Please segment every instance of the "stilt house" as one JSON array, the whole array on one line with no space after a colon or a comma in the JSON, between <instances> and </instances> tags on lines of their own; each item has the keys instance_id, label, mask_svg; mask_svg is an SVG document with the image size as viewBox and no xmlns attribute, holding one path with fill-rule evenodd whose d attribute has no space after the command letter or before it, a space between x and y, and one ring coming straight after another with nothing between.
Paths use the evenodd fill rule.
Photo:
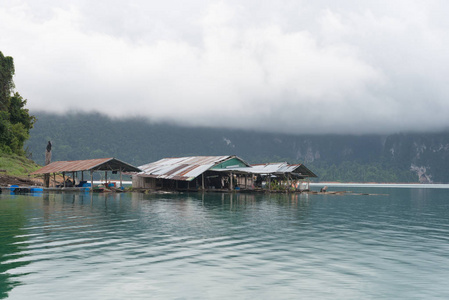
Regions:
<instances>
[{"instance_id":1,"label":"stilt house","mask_svg":"<svg viewBox=\"0 0 449 300\"><path fill-rule=\"evenodd\" d=\"M192 157L165 158L155 162L140 166L141 172L133 175L133 188L142 189L181 190L232 190L236 189L253 190L257 189L262 190L271 190L269 189L300 191L309 189L308 179L317 176L305 166L301 164L274 163L250 165L237 156L194 156Z\"/></svg>"},{"instance_id":2,"label":"stilt house","mask_svg":"<svg viewBox=\"0 0 449 300\"><path fill-rule=\"evenodd\" d=\"M78 177L79 172L81 176L81 181L85 181L84 172L88 172L88 176L85 182L90 181L93 187L93 176L94 172L104 172L104 181L107 182L107 176L108 172L115 174L119 173L120 179L120 186L122 186L122 173L127 172L139 172L142 170L115 158L102 158L98 159L81 160L71 161L59 161L51 163L32 173L30 175L47 174L53 174L54 177L57 174L63 174L63 186L65 187L66 184L65 175L68 174L72 175L73 180ZM54 184L56 184L56 179L54 179Z\"/></svg>"},{"instance_id":3,"label":"stilt house","mask_svg":"<svg viewBox=\"0 0 449 300\"><path fill-rule=\"evenodd\" d=\"M293 190L309 190L309 178L315 178L318 176L302 164L288 164L286 161L281 163L256 164L251 166L251 173L256 176L255 183L255 187L263 187L261 183L264 183L267 189L270 189L273 182L278 188L279 186Z\"/></svg>"},{"instance_id":4,"label":"stilt house","mask_svg":"<svg viewBox=\"0 0 449 300\"><path fill-rule=\"evenodd\" d=\"M182 189L188 190L223 189L231 190L235 188L236 184L233 170L250 168L250 165L237 156L194 156L190 157L165 158L155 162L140 166L141 172L133 175L133 188L177 190Z\"/></svg>"}]
</instances>

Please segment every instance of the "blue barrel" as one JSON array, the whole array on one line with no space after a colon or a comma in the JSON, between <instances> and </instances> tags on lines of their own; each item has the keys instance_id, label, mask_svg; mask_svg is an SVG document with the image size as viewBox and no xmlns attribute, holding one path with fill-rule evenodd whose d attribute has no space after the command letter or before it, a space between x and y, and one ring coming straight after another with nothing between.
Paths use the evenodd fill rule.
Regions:
<instances>
[{"instance_id":1,"label":"blue barrel","mask_svg":"<svg viewBox=\"0 0 449 300\"><path fill-rule=\"evenodd\" d=\"M12 193L13 191L14 193L15 188L18 188L20 186L16 185L10 185L12 186L8 187Z\"/></svg>"}]
</instances>

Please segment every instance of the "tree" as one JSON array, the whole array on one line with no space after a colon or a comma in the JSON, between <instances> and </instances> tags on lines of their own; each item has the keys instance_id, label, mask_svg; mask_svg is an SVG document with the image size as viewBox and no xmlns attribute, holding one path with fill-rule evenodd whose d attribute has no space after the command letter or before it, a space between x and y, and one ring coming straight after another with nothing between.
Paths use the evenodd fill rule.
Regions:
<instances>
[{"instance_id":1,"label":"tree","mask_svg":"<svg viewBox=\"0 0 449 300\"><path fill-rule=\"evenodd\" d=\"M14 89L13 76L15 72L14 65L12 57L5 57L0 50L0 110L5 111L7 110L9 106L10 96L13 89Z\"/></svg>"},{"instance_id":2,"label":"tree","mask_svg":"<svg viewBox=\"0 0 449 300\"><path fill-rule=\"evenodd\" d=\"M16 92L10 99L9 107L8 109L10 121L13 124L22 124L27 132L27 134L32 127L33 129L33 125L37 119L35 117L29 114L29 110L25 108L27 100L23 98L20 94Z\"/></svg>"},{"instance_id":3,"label":"tree","mask_svg":"<svg viewBox=\"0 0 449 300\"><path fill-rule=\"evenodd\" d=\"M29 110L25 108L27 101L20 94L16 92L12 94L15 86L12 78L15 71L12 57L5 57L0 50L0 152L15 153L20 155L24 155L23 147L25 142L29 137L29 132L36 120L36 118L29 114Z\"/></svg>"}]
</instances>

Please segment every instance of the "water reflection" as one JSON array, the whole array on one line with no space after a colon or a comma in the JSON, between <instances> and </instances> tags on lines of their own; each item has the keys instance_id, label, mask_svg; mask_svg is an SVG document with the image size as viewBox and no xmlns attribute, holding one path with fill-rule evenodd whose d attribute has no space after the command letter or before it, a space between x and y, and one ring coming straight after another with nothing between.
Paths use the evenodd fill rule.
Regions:
<instances>
[{"instance_id":1,"label":"water reflection","mask_svg":"<svg viewBox=\"0 0 449 300\"><path fill-rule=\"evenodd\" d=\"M114 298L195 298L298 298L390 298L398 296L428 298L435 296L449 296L449 290L443 282L449 273L449 226L447 222L449 211L448 192L443 190L428 192L404 190L377 191L388 196L345 196L293 194L198 193L150 195L144 194L44 194L40 197L23 196L17 197L2 196L0 203L1 261L1 297L45 299Z\"/></svg>"},{"instance_id":2,"label":"water reflection","mask_svg":"<svg viewBox=\"0 0 449 300\"><path fill-rule=\"evenodd\" d=\"M19 276L9 274L10 270L24 266L30 263L28 260L23 260L27 255L21 251L26 248L28 239L25 231L23 228L27 221L25 214L26 206L21 204L15 205L12 202L20 199L20 196L13 195L6 198L2 197L0 204L0 298L6 298L11 290L16 286L20 284Z\"/></svg>"}]
</instances>

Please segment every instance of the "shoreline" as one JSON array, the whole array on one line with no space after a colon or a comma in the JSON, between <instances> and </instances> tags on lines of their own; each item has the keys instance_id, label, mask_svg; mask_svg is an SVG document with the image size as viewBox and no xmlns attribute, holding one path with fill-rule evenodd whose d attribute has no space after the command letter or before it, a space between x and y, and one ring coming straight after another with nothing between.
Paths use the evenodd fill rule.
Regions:
<instances>
[{"instance_id":1,"label":"shoreline","mask_svg":"<svg viewBox=\"0 0 449 300\"><path fill-rule=\"evenodd\" d=\"M439 189L449 188L449 183L445 184L441 183L380 183L372 182L368 183L348 182L310 182L310 187L322 187L326 186L331 187L373 187L380 188L378 187L391 188L441 188ZM4 188L13 185L18 185L19 187L23 187L38 186L42 187L43 183L41 179L28 176L15 176L4 174L0 174L0 187ZM124 181L123 184L129 186L133 183L130 181ZM100 183L100 181L95 181L95 183Z\"/></svg>"},{"instance_id":2,"label":"shoreline","mask_svg":"<svg viewBox=\"0 0 449 300\"><path fill-rule=\"evenodd\" d=\"M360 183L350 182L346 183L334 182L321 182L319 183L310 183L310 186L319 187L327 186L330 187L375 187L380 188L378 187L393 188L449 188L449 184L435 183L424 184L418 183Z\"/></svg>"}]
</instances>

